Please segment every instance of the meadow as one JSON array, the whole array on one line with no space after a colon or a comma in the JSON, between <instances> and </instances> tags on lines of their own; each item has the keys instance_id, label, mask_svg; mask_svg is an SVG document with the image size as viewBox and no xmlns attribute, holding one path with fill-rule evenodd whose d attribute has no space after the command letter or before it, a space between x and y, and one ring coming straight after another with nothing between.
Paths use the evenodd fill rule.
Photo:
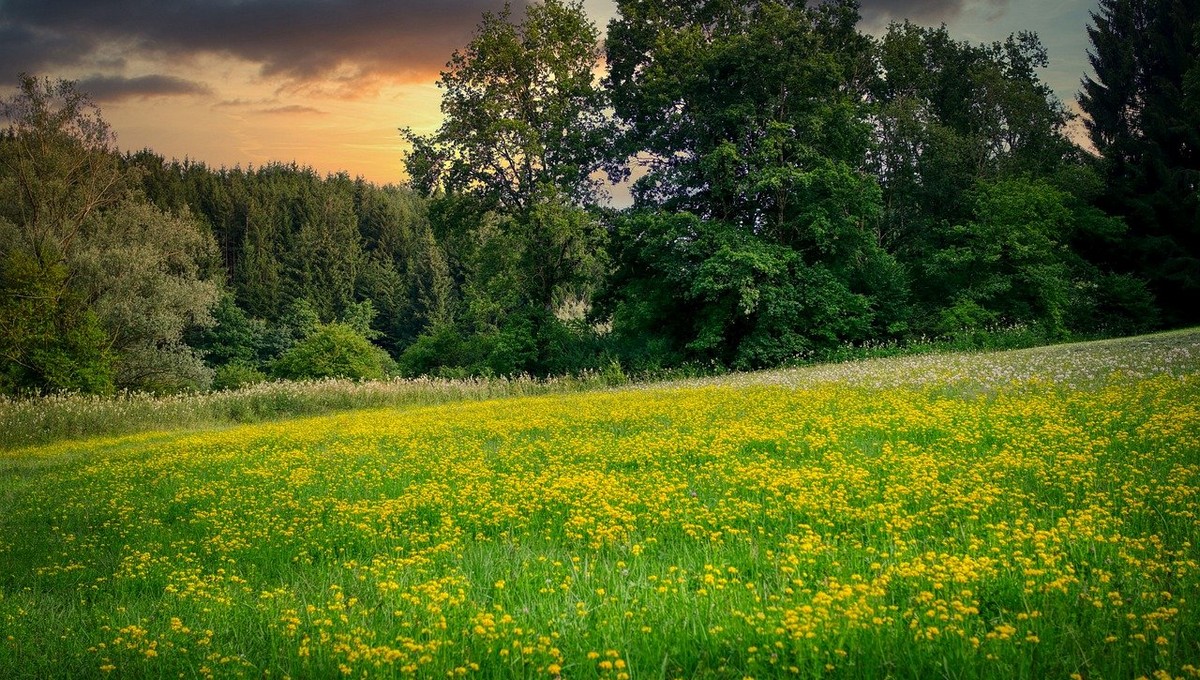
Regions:
<instances>
[{"instance_id":1,"label":"meadow","mask_svg":"<svg viewBox=\"0 0 1200 680\"><path fill-rule=\"evenodd\" d=\"M48 443L0 452L0 677L537 677L590 678L1200 678L1200 331L1014 352L906 357L592 391L401 405L284 421Z\"/></svg>"}]
</instances>

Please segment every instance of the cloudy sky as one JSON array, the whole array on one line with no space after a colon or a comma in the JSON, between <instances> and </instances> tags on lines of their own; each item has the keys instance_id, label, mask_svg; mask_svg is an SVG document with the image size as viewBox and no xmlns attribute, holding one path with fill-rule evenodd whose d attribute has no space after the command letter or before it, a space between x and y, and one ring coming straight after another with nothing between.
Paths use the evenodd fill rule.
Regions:
<instances>
[{"instance_id":1,"label":"cloudy sky","mask_svg":"<svg viewBox=\"0 0 1200 680\"><path fill-rule=\"evenodd\" d=\"M149 148L168 157L189 158L215 166L256 165L275 160L309 165L322 172L344 171L381 183L402 181L400 126L429 132L439 124L437 77L452 51L468 41L483 12L499 10L504 0L0 0L0 92L11 92L20 72L77 80L100 106L123 150ZM908 18L923 25L946 23L954 36L976 42L999 40L1018 30L1035 29L1048 49L1052 65L1043 76L1064 102L1072 102L1086 68L1086 26L1097 0L861 0L866 29L877 32L890 21ZM584 0L587 9L602 28L613 15L615 0Z\"/></svg>"}]
</instances>

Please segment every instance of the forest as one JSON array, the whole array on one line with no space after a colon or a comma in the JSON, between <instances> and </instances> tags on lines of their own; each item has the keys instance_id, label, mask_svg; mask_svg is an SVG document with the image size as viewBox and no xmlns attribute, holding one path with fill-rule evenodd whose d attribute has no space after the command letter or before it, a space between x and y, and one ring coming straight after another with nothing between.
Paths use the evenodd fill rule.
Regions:
<instances>
[{"instance_id":1,"label":"forest","mask_svg":"<svg viewBox=\"0 0 1200 680\"><path fill-rule=\"evenodd\" d=\"M550 1L484 16L472 40L450 56L439 82L443 123L433 134L399 130L412 149L396 165L405 183L384 186L291 164L225 168L117 149L112 131L90 99L71 82L20 75L17 91L0 106L0 357L0 394L227 389L272 379L564 375L583 371L750 370L822 359L846 347L897 346L940 340L982 347L1014 332L1034 342L1123 335L1200 323L1200 7L1198 3L1163 0L1101 0L1088 28L1091 67L1078 95L1089 145L1067 134L1073 115L1038 77L1049 57L1033 31L991 44L971 44L941 29L894 22L881 37L864 33L855 1L621 0L604 39L579 2ZM614 186L630 188L631 205L616 207L607 199Z\"/></svg>"}]
</instances>

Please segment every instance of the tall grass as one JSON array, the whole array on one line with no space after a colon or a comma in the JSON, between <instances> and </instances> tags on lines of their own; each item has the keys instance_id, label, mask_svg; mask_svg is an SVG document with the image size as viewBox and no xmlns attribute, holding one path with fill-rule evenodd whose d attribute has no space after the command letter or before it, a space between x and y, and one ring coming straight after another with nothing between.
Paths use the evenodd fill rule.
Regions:
<instances>
[{"instance_id":1,"label":"tall grass","mask_svg":"<svg viewBox=\"0 0 1200 680\"><path fill-rule=\"evenodd\" d=\"M604 375L589 373L572 377L541 379L525 376L490 378L446 379L424 378L361 382L341 379L266 382L235 390L164 395L130 391L112 396L58 394L35 398L17 399L0 397L0 448L10 449L63 440L151 431L217 427L376 407L433 405L452 402L575 391L607 385Z\"/></svg>"}]
</instances>

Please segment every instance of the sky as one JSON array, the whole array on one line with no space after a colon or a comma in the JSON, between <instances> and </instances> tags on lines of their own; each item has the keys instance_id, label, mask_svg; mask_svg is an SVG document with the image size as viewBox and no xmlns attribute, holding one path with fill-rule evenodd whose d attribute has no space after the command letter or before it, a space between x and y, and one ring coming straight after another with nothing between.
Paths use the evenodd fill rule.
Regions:
<instances>
[{"instance_id":1,"label":"sky","mask_svg":"<svg viewBox=\"0 0 1200 680\"><path fill-rule=\"evenodd\" d=\"M343 171L380 184L403 182L401 127L429 133L440 124L438 75L455 49L468 43L484 12L500 10L504 0L0 0L0 94L11 94L21 73L76 80L99 106L123 150L150 149L169 158L189 158L214 167L260 165L271 161L292 162L326 173ZM1021 30L1036 30L1048 51L1051 64L1041 75L1060 99L1072 107L1087 65L1087 25L1097 0L861 0L864 30L879 35L889 21L909 20L932 27L945 22L954 38L990 43ZM615 0L586 0L583 5L602 30L615 13Z\"/></svg>"}]
</instances>

